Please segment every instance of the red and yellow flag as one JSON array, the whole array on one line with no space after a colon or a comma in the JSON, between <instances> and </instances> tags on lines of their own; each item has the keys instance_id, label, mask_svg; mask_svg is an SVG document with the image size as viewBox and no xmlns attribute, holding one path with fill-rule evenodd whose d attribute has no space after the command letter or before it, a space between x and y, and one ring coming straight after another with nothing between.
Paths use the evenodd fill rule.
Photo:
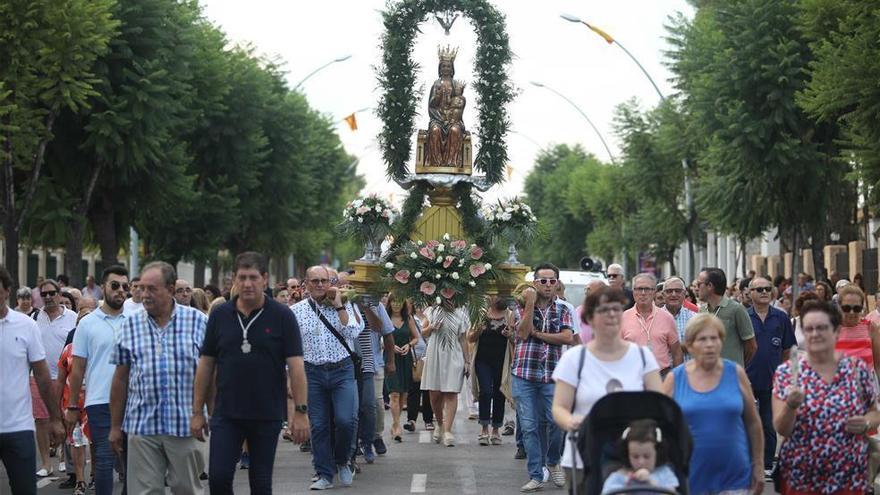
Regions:
<instances>
[{"instance_id":1,"label":"red and yellow flag","mask_svg":"<svg viewBox=\"0 0 880 495\"><path fill-rule=\"evenodd\" d=\"M348 116L344 118L344 119L352 131L356 131L358 128L355 113L353 113Z\"/></svg>"},{"instance_id":2,"label":"red and yellow flag","mask_svg":"<svg viewBox=\"0 0 880 495\"><path fill-rule=\"evenodd\" d=\"M605 32L601 29L595 26L588 24L585 23L589 29L590 29L605 39L608 44L613 44L614 40L609 34Z\"/></svg>"}]
</instances>

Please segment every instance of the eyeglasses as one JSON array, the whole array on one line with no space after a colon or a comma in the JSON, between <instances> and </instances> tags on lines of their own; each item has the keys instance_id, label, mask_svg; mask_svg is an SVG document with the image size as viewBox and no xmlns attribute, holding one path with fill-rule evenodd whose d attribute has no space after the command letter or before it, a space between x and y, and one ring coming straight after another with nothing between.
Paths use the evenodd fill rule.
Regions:
<instances>
[{"instance_id":1,"label":"eyeglasses","mask_svg":"<svg viewBox=\"0 0 880 495\"><path fill-rule=\"evenodd\" d=\"M806 326L802 328L803 334L816 333L823 333L832 329L831 325L819 325L815 326Z\"/></svg>"},{"instance_id":2,"label":"eyeglasses","mask_svg":"<svg viewBox=\"0 0 880 495\"><path fill-rule=\"evenodd\" d=\"M761 293L769 293L772 291L772 287L755 287L748 290L756 292Z\"/></svg>"},{"instance_id":3,"label":"eyeglasses","mask_svg":"<svg viewBox=\"0 0 880 495\"><path fill-rule=\"evenodd\" d=\"M672 288L668 289L666 289L662 292L664 292L667 294L680 294L684 293L684 289L678 288Z\"/></svg>"},{"instance_id":4,"label":"eyeglasses","mask_svg":"<svg viewBox=\"0 0 880 495\"><path fill-rule=\"evenodd\" d=\"M618 278L623 276L620 274L607 274L607 278Z\"/></svg>"},{"instance_id":5,"label":"eyeglasses","mask_svg":"<svg viewBox=\"0 0 880 495\"><path fill-rule=\"evenodd\" d=\"M538 282L542 285L547 285L549 282L549 285L555 285L558 281L557 279L545 278L541 278L536 280Z\"/></svg>"},{"instance_id":6,"label":"eyeglasses","mask_svg":"<svg viewBox=\"0 0 880 495\"><path fill-rule=\"evenodd\" d=\"M618 313L623 313L623 307L617 303L612 305L604 305L600 306L595 309L595 313L599 314Z\"/></svg>"},{"instance_id":7,"label":"eyeglasses","mask_svg":"<svg viewBox=\"0 0 880 495\"><path fill-rule=\"evenodd\" d=\"M175 291L176 294L188 293L192 293L192 288L187 287L185 288L176 288Z\"/></svg>"},{"instance_id":8,"label":"eyeglasses","mask_svg":"<svg viewBox=\"0 0 880 495\"><path fill-rule=\"evenodd\" d=\"M633 289L635 293L636 292L647 293L655 291L655 288L651 287L637 287Z\"/></svg>"},{"instance_id":9,"label":"eyeglasses","mask_svg":"<svg viewBox=\"0 0 880 495\"><path fill-rule=\"evenodd\" d=\"M861 313L863 309L863 306L859 305L841 305L840 308L844 313Z\"/></svg>"},{"instance_id":10,"label":"eyeglasses","mask_svg":"<svg viewBox=\"0 0 880 495\"><path fill-rule=\"evenodd\" d=\"M330 281L329 279L323 278L317 279L319 278L314 278L316 279L311 279L307 280L312 284L315 285L325 285L329 283Z\"/></svg>"},{"instance_id":11,"label":"eyeglasses","mask_svg":"<svg viewBox=\"0 0 880 495\"><path fill-rule=\"evenodd\" d=\"M123 291L128 292L130 287L128 283L121 283L117 281L111 281L110 283L110 287L112 291L116 291L120 289L122 287Z\"/></svg>"},{"instance_id":12,"label":"eyeglasses","mask_svg":"<svg viewBox=\"0 0 880 495\"><path fill-rule=\"evenodd\" d=\"M59 291L53 290L51 291L41 291L40 293L41 297L45 298L48 297L53 297L57 295Z\"/></svg>"}]
</instances>

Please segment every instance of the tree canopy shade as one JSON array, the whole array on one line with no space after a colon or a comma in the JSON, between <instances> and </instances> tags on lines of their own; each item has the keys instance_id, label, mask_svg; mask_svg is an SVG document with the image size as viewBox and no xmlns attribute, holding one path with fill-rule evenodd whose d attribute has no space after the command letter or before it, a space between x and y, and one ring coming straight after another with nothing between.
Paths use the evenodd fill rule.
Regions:
<instances>
[{"instance_id":1,"label":"tree canopy shade","mask_svg":"<svg viewBox=\"0 0 880 495\"><path fill-rule=\"evenodd\" d=\"M4 226L4 238L7 246L5 264L11 267L18 266L18 246L22 229L41 180L46 147L55 132L55 122L62 111L80 112L88 107L88 100L97 94L96 86L99 82L93 69L96 58L105 54L119 24L111 15L114 2L110 0L9 0L0 3L0 160L2 164L2 204L0 208Z\"/></svg>"}]
</instances>

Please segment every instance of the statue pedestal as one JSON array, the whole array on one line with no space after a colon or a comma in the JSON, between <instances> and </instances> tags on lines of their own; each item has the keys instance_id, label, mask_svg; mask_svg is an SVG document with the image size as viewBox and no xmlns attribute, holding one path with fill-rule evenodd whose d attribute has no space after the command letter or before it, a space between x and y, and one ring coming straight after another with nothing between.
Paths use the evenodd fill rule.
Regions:
<instances>
[{"instance_id":1,"label":"statue pedestal","mask_svg":"<svg viewBox=\"0 0 880 495\"><path fill-rule=\"evenodd\" d=\"M460 215L456 206L456 199L449 187L434 187L427 193L430 199L431 206L424 210L410 236L412 240L426 242L433 239L438 241L444 234L448 234L454 239L461 239L465 238Z\"/></svg>"},{"instance_id":2,"label":"statue pedestal","mask_svg":"<svg viewBox=\"0 0 880 495\"><path fill-rule=\"evenodd\" d=\"M382 264L358 260L348 264L353 268L355 273L349 277L349 281L356 291L359 294L369 303L379 301L369 301L377 291L377 285L382 280L383 270Z\"/></svg>"}]
</instances>

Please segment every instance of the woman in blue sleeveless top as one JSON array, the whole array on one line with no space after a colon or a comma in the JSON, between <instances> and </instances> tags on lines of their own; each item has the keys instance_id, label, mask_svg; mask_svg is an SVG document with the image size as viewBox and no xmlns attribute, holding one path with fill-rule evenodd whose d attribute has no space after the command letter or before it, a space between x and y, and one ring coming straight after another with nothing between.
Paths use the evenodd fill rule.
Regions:
<instances>
[{"instance_id":1,"label":"woman in blue sleeveless top","mask_svg":"<svg viewBox=\"0 0 880 495\"><path fill-rule=\"evenodd\" d=\"M693 360L676 367L663 384L664 393L673 397L682 409L693 437L694 447L690 460L689 481L690 492L694 495L747 494L763 482L763 434L750 384L743 368L735 363L721 358L721 350L726 331L721 320L710 314L700 314L689 321L685 333L685 344Z\"/></svg>"}]
</instances>

